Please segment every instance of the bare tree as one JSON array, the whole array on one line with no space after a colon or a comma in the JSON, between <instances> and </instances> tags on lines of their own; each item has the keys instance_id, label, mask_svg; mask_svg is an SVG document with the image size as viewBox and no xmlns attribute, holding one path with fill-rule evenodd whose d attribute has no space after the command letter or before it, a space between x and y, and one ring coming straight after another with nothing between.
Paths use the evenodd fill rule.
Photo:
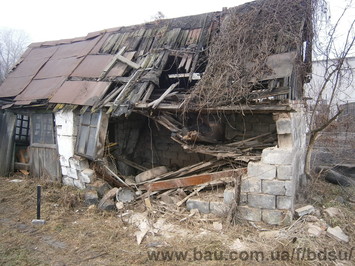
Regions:
<instances>
[{"instance_id":1,"label":"bare tree","mask_svg":"<svg viewBox=\"0 0 355 266\"><path fill-rule=\"evenodd\" d=\"M320 82L313 82L308 89L309 96L313 98L309 106L309 122L310 137L306 157L306 174L311 175L311 158L312 152L320 133L329 127L343 111L338 107L339 94L351 84L353 71L346 58L354 52L354 43L355 39L354 28L355 21L354 19L346 24L344 21L347 14L354 8L352 0L347 0L345 6L339 16L335 19L330 16L327 0L318 0L318 12L315 12L314 24L315 36L313 44L313 59L320 63L322 69L318 74L318 79L313 72L313 78Z\"/></svg>"},{"instance_id":2,"label":"bare tree","mask_svg":"<svg viewBox=\"0 0 355 266\"><path fill-rule=\"evenodd\" d=\"M27 34L22 30L8 29L0 29L0 85L6 77L9 72L23 53L26 47L29 43L29 38Z\"/></svg>"}]
</instances>

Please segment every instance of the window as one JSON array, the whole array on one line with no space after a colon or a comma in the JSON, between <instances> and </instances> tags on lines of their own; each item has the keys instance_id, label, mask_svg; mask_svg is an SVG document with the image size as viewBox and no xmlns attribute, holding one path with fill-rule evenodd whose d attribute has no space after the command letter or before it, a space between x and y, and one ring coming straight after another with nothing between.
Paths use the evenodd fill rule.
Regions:
<instances>
[{"instance_id":1,"label":"window","mask_svg":"<svg viewBox=\"0 0 355 266\"><path fill-rule=\"evenodd\" d=\"M76 153L89 159L95 160L96 159L103 156L104 150L105 141L106 133L108 125L108 118L106 114L101 111L96 113L87 112L81 115L78 135L76 143Z\"/></svg>"},{"instance_id":2,"label":"window","mask_svg":"<svg viewBox=\"0 0 355 266\"><path fill-rule=\"evenodd\" d=\"M54 121L53 114L49 113L43 113L41 114L32 114L31 117L31 144L54 144L56 143L55 139L54 128Z\"/></svg>"},{"instance_id":3,"label":"window","mask_svg":"<svg viewBox=\"0 0 355 266\"><path fill-rule=\"evenodd\" d=\"M15 141L18 143L29 143L29 116L25 115L22 115L18 114L17 117L15 128Z\"/></svg>"}]
</instances>

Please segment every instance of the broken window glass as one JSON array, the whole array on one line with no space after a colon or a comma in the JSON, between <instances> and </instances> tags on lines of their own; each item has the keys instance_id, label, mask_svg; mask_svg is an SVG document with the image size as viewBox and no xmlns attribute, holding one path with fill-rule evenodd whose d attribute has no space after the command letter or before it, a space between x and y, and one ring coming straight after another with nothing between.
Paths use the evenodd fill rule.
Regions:
<instances>
[{"instance_id":1,"label":"broken window glass","mask_svg":"<svg viewBox=\"0 0 355 266\"><path fill-rule=\"evenodd\" d=\"M101 111L93 113L87 112L82 114L80 119L79 130L76 143L76 154L83 156L89 159L94 160L98 158L103 156L104 150L105 141L106 133L108 125L108 118L106 114Z\"/></svg>"}]
</instances>

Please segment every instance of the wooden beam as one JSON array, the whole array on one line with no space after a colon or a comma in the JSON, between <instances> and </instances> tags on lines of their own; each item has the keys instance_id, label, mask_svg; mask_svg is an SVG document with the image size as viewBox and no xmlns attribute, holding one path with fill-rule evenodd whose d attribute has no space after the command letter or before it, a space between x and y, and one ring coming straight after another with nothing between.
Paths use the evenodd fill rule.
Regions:
<instances>
[{"instance_id":1,"label":"wooden beam","mask_svg":"<svg viewBox=\"0 0 355 266\"><path fill-rule=\"evenodd\" d=\"M155 183L146 184L145 186L148 191L154 191L165 190L174 188L194 186L210 182L217 179L233 176L234 177L241 174L246 173L246 168L239 168L241 169L228 170L219 172L202 174L186 177L172 179L154 182Z\"/></svg>"},{"instance_id":2,"label":"wooden beam","mask_svg":"<svg viewBox=\"0 0 355 266\"><path fill-rule=\"evenodd\" d=\"M120 54L117 54L116 57L116 59L126 64L135 69L139 69L140 67L141 66L136 63L126 58Z\"/></svg>"},{"instance_id":3,"label":"wooden beam","mask_svg":"<svg viewBox=\"0 0 355 266\"><path fill-rule=\"evenodd\" d=\"M100 81L101 80L106 77L106 75L113 67L116 63L118 58L117 57L122 55L125 50L126 47L123 47L112 59L109 64L105 67L98 80Z\"/></svg>"},{"instance_id":4,"label":"wooden beam","mask_svg":"<svg viewBox=\"0 0 355 266\"><path fill-rule=\"evenodd\" d=\"M169 74L168 77L171 78L189 78L190 76L190 74L188 73L184 73L180 74ZM200 80L201 78L201 74L199 73L193 73L192 76L192 80Z\"/></svg>"}]
</instances>

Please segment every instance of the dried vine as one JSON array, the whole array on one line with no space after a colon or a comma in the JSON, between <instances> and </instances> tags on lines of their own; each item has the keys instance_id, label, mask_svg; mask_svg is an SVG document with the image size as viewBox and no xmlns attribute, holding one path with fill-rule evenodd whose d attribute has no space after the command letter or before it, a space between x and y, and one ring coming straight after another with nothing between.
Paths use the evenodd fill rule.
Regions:
<instances>
[{"instance_id":1,"label":"dried vine","mask_svg":"<svg viewBox=\"0 0 355 266\"><path fill-rule=\"evenodd\" d=\"M234 8L229 9L223 17L219 33L214 38L208 50L208 64L202 79L191 91L185 102L185 110L189 109L192 105L199 108L225 106L248 100L248 96L262 78L272 71L266 64L267 57L273 54L295 51L301 47L304 40L312 40L312 15L316 1L308 0L259 0Z\"/></svg>"}]
</instances>

